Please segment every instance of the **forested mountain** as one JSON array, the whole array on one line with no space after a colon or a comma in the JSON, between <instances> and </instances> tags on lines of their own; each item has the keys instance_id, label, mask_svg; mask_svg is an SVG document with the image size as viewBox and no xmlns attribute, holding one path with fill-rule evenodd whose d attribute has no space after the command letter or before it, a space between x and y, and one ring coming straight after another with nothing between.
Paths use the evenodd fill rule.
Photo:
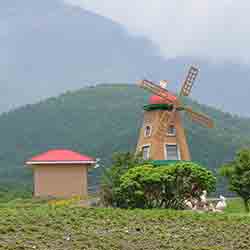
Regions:
<instances>
[{"instance_id":1,"label":"forested mountain","mask_svg":"<svg viewBox=\"0 0 250 250\"><path fill-rule=\"evenodd\" d=\"M19 105L36 102L42 98L57 95L67 90L77 89L92 83L123 82L134 82L138 79L145 78L158 80L165 79L172 81L170 87L175 86L183 80L185 72L190 64L197 64L201 69L201 75L194 90L193 96L202 103L211 104L228 111L249 115L249 109L250 101L248 97L250 90L250 73L249 66L226 62L212 62L195 58L179 58L168 60L162 57L157 47L145 38L130 34L120 25L104 17L67 4L62 0L44 0L40 1L28 0L9 0L0 2L0 112L10 109Z\"/></svg>"},{"instance_id":2,"label":"forested mountain","mask_svg":"<svg viewBox=\"0 0 250 250\"><path fill-rule=\"evenodd\" d=\"M103 166L107 167L113 152L128 151L134 151L143 115L143 105L147 103L148 94L135 86L123 84L115 85L99 85L95 87L89 87L73 92L68 92L56 98L51 98L33 105L28 105L0 116L0 180L2 184L6 182L27 183L31 182L31 171L24 167L24 161L35 154L54 148L66 148L78 151L100 159ZM215 119L216 128L209 130L189 121L185 117L185 123L193 160L204 164L214 171L224 162L231 160L236 150L245 145L250 145L250 139L246 135L250 134L250 119L240 118L197 103L190 100L184 100L197 110L201 110ZM98 181L95 177L97 173L95 169L92 173L92 183Z\"/></svg>"}]
</instances>

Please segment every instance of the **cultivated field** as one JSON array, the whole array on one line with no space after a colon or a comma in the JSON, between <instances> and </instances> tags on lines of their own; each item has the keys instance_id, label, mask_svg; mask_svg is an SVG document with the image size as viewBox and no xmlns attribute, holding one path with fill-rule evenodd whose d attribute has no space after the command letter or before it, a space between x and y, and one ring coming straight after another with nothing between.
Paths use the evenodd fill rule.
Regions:
<instances>
[{"instance_id":1,"label":"cultivated field","mask_svg":"<svg viewBox=\"0 0 250 250\"><path fill-rule=\"evenodd\" d=\"M250 216L246 215L242 212L242 208L237 200L232 201L225 214L199 214L190 212L163 210L128 210L95 208L87 209L75 206L74 203L64 201L54 202L37 201L29 199L16 199L11 201L1 203L0 212L0 249L19 250L39 249L44 250L82 250L86 249L90 250L99 249L111 250L118 249L131 250L142 249L154 250L158 249L201 250L223 250L250 249Z\"/></svg>"}]
</instances>

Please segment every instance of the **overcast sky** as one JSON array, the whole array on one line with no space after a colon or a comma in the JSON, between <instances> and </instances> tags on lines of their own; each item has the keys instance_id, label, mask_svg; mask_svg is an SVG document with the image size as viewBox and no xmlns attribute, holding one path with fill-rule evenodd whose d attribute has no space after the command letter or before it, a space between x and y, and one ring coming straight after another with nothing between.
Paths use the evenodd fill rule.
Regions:
<instances>
[{"instance_id":1,"label":"overcast sky","mask_svg":"<svg viewBox=\"0 0 250 250\"><path fill-rule=\"evenodd\" d=\"M159 45L163 54L167 57L186 56L197 56L203 58L209 58L215 60L223 60L242 61L250 64L250 0L151 0L63 0L65 1L108 17L126 26L130 32L140 35L145 35Z\"/></svg>"}]
</instances>

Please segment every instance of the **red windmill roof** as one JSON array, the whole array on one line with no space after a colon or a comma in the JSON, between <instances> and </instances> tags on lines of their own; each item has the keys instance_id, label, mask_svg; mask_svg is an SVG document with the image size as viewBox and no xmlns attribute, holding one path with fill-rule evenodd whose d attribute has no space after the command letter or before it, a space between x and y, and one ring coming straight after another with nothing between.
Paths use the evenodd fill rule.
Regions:
<instances>
[{"instance_id":1,"label":"red windmill roof","mask_svg":"<svg viewBox=\"0 0 250 250\"><path fill-rule=\"evenodd\" d=\"M69 150L61 149L56 149L54 150L50 150L46 152L33 157L26 162L27 165L40 164L91 164L96 163L94 159L88 156L80 154L80 153Z\"/></svg>"},{"instance_id":2,"label":"red windmill roof","mask_svg":"<svg viewBox=\"0 0 250 250\"><path fill-rule=\"evenodd\" d=\"M168 99L171 101L168 101L157 95L154 95L150 96L149 100L149 104L168 104L172 102L175 102L177 99L177 97L170 93L169 92Z\"/></svg>"}]
</instances>

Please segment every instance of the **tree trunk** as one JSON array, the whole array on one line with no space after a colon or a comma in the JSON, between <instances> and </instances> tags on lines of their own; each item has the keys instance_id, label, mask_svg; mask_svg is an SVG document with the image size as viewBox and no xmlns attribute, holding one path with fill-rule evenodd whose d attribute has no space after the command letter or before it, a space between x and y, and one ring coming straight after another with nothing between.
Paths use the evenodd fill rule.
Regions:
<instances>
[{"instance_id":1,"label":"tree trunk","mask_svg":"<svg viewBox=\"0 0 250 250\"><path fill-rule=\"evenodd\" d=\"M249 213L250 209L249 208L249 204L247 199L244 199L244 204L246 212Z\"/></svg>"}]
</instances>

